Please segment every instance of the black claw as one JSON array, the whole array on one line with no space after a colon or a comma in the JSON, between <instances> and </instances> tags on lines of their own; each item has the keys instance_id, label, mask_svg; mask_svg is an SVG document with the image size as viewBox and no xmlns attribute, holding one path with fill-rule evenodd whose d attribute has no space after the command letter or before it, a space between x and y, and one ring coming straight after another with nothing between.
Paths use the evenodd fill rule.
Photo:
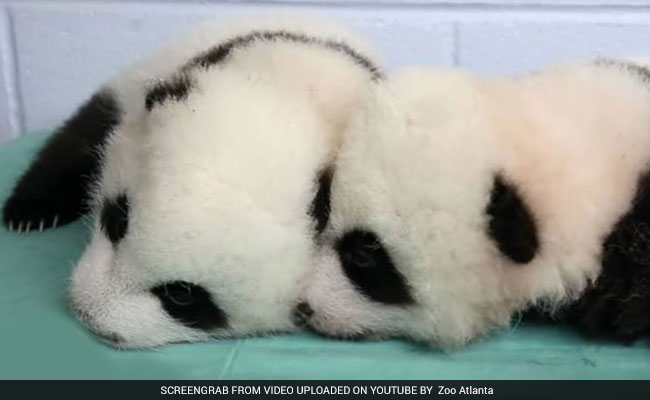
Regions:
<instances>
[{"instance_id":1,"label":"black claw","mask_svg":"<svg viewBox=\"0 0 650 400\"><path fill-rule=\"evenodd\" d=\"M69 198L65 195L58 198L54 195L47 197L22 197L20 192L15 192L4 205L3 214L3 223L9 230L14 231L28 232L32 231L39 230L42 222L43 229L48 229L54 227L56 220L56 226L64 225L78 219L86 210L82 202L74 198Z\"/></svg>"}]
</instances>

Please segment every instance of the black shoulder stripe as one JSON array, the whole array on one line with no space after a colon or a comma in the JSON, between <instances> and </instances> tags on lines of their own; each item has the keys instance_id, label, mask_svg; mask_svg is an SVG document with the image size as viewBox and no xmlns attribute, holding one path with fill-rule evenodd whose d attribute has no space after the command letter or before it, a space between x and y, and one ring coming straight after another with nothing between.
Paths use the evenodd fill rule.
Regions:
<instances>
[{"instance_id":1,"label":"black shoulder stripe","mask_svg":"<svg viewBox=\"0 0 650 400\"><path fill-rule=\"evenodd\" d=\"M145 104L146 110L150 111L157 105L162 104L169 99L180 101L186 99L194 85L189 75L191 70L197 68L208 68L225 62L234 50L246 47L257 42L285 41L319 46L347 55L358 65L365 69L370 73L373 80L380 80L383 76L378 67L373 64L370 59L355 50L344 42L307 36L303 34L281 30L277 31L253 31L245 35L235 37L211 48L195 57L182 67L180 73L170 79L157 83L146 93Z\"/></svg>"},{"instance_id":2,"label":"black shoulder stripe","mask_svg":"<svg viewBox=\"0 0 650 400\"><path fill-rule=\"evenodd\" d=\"M627 342L633 341L644 335L650 335L650 170L640 177L635 197L630 209L621 217L604 240L601 255L601 272L597 279L574 304L570 305L566 314L567 319L578 326L587 335L606 337Z\"/></svg>"},{"instance_id":3,"label":"black shoulder stripe","mask_svg":"<svg viewBox=\"0 0 650 400\"><path fill-rule=\"evenodd\" d=\"M650 68L633 62L619 60L613 59L603 58L595 61L595 64L600 66L607 67L615 67L619 68L624 71L630 73L639 78L646 83L650 84Z\"/></svg>"},{"instance_id":4,"label":"black shoulder stripe","mask_svg":"<svg viewBox=\"0 0 650 400\"><path fill-rule=\"evenodd\" d=\"M382 79L383 75L379 68L370 61L370 59L358 52L346 43L334 40L308 36L301 33L290 32L283 30L276 31L253 31L247 34L235 37L200 54L189 61L182 69L185 71L196 67L207 68L224 62L234 49L243 48L256 42L265 41L282 41L299 43L324 47L333 51L345 54L349 57L357 64L368 71L371 75L373 80L377 80Z\"/></svg>"},{"instance_id":5,"label":"black shoulder stripe","mask_svg":"<svg viewBox=\"0 0 650 400\"><path fill-rule=\"evenodd\" d=\"M179 74L168 80L157 82L147 93L145 99L145 107L147 111L151 111L156 105L161 105L169 99L176 101L181 101L186 99L193 87L193 83L190 77L186 74Z\"/></svg>"},{"instance_id":6,"label":"black shoulder stripe","mask_svg":"<svg viewBox=\"0 0 650 400\"><path fill-rule=\"evenodd\" d=\"M500 175L495 175L489 203L486 209L489 220L488 231L489 235L495 242L501 253L513 261L522 264L530 262L534 257L539 247L537 228L531 212L518 193L515 187L510 184Z\"/></svg>"},{"instance_id":7,"label":"black shoulder stripe","mask_svg":"<svg viewBox=\"0 0 650 400\"><path fill-rule=\"evenodd\" d=\"M98 174L101 166L100 151L109 135L120 122L122 112L114 95L111 90L104 90L95 94L69 118L46 143L15 187L3 210L3 222L12 230L24 231L44 229L72 222L87 211L88 185Z\"/></svg>"}]
</instances>

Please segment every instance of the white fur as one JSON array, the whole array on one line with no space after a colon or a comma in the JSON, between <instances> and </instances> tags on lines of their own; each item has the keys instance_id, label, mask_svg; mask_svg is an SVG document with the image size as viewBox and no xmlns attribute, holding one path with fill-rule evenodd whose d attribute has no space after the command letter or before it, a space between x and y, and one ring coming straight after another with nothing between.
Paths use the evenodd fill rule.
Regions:
<instances>
[{"instance_id":1,"label":"white fur","mask_svg":"<svg viewBox=\"0 0 650 400\"><path fill-rule=\"evenodd\" d=\"M625 68L586 63L563 66L516 78L479 78L460 71L408 69L370 91L350 126L336 166L332 188L330 224L324 234L324 242L332 244L348 230L360 228L376 232L411 289L416 304L408 306L388 306L365 299L348 281L333 250L325 249L316 275L304 296L314 311L310 325L327 334L344 335L367 333L382 336L406 336L445 348L457 346L492 330L507 326L516 312L533 303L544 303L553 308L576 297L599 273L602 242L614 224L628 209L635 193L638 178L650 161L650 84ZM494 176L499 171L517 188L537 222L541 248L532 262L520 266L501 254L488 235L486 209Z\"/></svg>"},{"instance_id":2,"label":"white fur","mask_svg":"<svg viewBox=\"0 0 650 400\"><path fill-rule=\"evenodd\" d=\"M154 82L169 78L192 57L230 38L256 30L280 30L344 42L365 55L363 46L343 29L295 15L289 19L255 20L231 23L216 21L130 68L106 86L117 95L125 116L104 150L102 174L94 193L94 231L90 245L74 270L70 292L74 309L93 330L105 334L117 334L124 340L119 347L148 347L173 342L294 330L291 314L313 263L314 249L314 223L307 214L315 192L317 173L332 161L361 89L371 81L371 74L344 54L318 46L287 42L257 42L233 52L226 63L207 69L195 69L191 73L195 86L185 101L168 100L148 113L144 109L144 94ZM206 332L183 325L168 316L148 289L158 284L177 280L201 284L228 316L229 327ZM127 192L131 210L127 236L114 248L100 229L99 216L103 200Z\"/></svg>"}]
</instances>

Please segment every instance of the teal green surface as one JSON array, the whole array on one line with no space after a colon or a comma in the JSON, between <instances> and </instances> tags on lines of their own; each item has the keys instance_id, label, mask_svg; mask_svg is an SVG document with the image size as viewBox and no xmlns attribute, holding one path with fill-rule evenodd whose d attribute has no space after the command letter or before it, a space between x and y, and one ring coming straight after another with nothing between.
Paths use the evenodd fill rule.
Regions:
<instances>
[{"instance_id":1,"label":"teal green surface","mask_svg":"<svg viewBox=\"0 0 650 400\"><path fill-rule=\"evenodd\" d=\"M88 230L82 221L59 229L20 236L0 227L0 379L275 379L279 378L322 379L650 379L650 347L647 342L628 347L584 340L571 331L556 327L523 325L452 353L444 353L402 341L372 342L365 343L328 340L305 334L179 345L147 351L119 351L101 344L79 324L67 309L66 284L72 266L88 241ZM33 134L0 149L0 201L4 202L15 180L29 163L31 157L46 135Z\"/></svg>"}]
</instances>

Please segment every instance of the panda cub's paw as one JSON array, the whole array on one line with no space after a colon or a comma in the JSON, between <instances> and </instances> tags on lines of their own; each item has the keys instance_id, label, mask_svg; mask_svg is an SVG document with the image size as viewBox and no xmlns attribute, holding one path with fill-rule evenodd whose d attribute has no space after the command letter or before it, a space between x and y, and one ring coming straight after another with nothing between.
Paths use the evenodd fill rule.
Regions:
<instances>
[{"instance_id":1,"label":"panda cub's paw","mask_svg":"<svg viewBox=\"0 0 650 400\"><path fill-rule=\"evenodd\" d=\"M53 228L72 222L82 215L82 205L75 199L65 194L47 193L33 193L27 194L20 190L16 190L4 205L3 212L3 223L8 230L19 233L34 231L42 231L46 229Z\"/></svg>"}]
</instances>

